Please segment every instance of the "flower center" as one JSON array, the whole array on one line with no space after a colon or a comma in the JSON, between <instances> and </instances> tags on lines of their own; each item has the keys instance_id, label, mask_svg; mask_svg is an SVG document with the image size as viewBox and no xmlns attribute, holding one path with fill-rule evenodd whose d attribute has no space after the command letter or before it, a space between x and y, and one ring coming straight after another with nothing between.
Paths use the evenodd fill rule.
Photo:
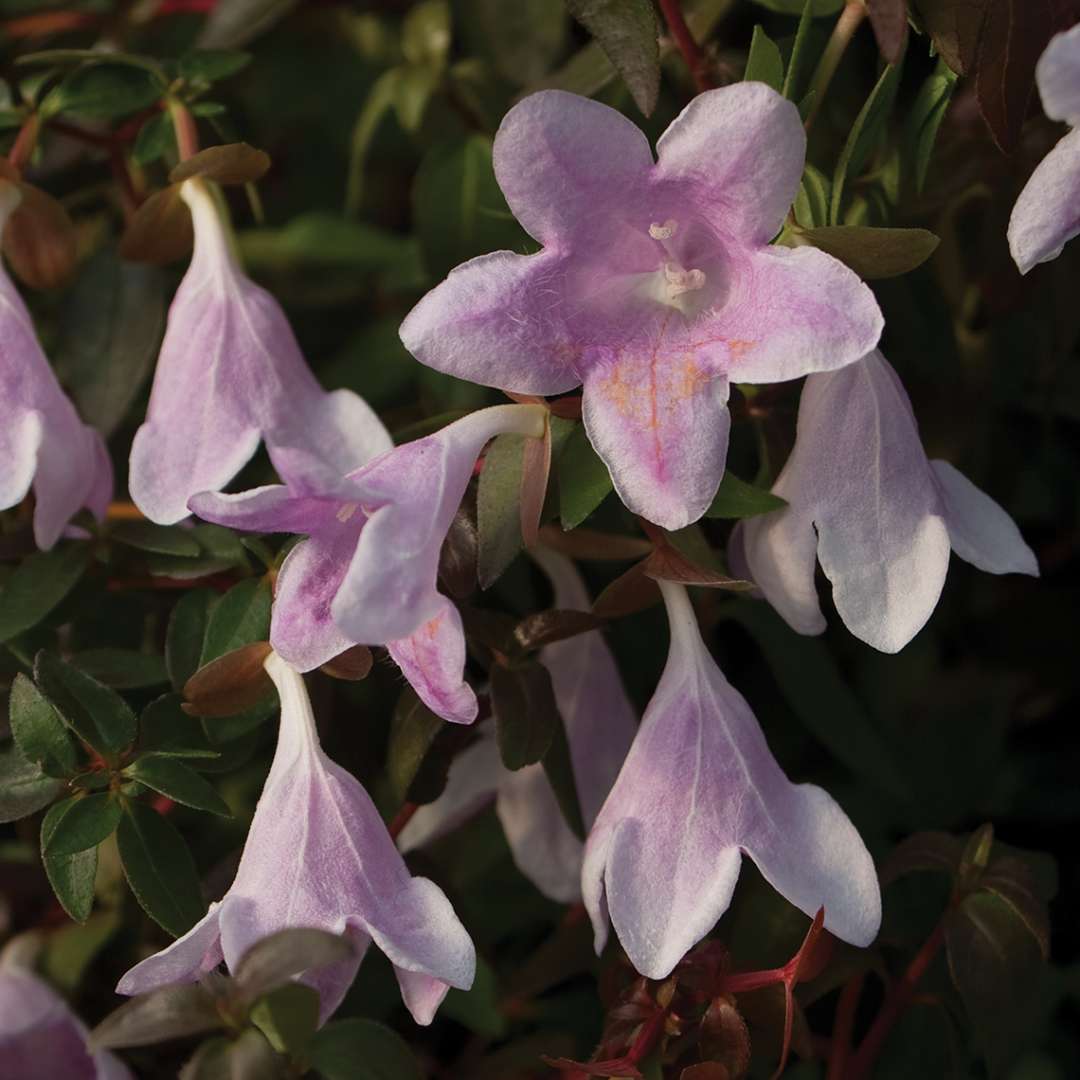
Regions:
<instances>
[{"instance_id":1,"label":"flower center","mask_svg":"<svg viewBox=\"0 0 1080 1080\"><path fill-rule=\"evenodd\" d=\"M654 298L687 314L691 314L691 302L697 298L686 295L700 292L707 283L706 273L698 268L685 268L672 242L679 228L678 223L673 219L668 219L661 223L650 223L648 230L649 236L660 246L665 257L652 291Z\"/></svg>"}]
</instances>

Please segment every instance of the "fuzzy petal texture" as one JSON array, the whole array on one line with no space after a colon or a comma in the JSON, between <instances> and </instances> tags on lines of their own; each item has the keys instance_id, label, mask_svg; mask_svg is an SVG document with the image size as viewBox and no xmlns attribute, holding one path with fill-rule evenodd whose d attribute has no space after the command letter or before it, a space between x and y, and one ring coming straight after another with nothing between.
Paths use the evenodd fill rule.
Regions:
<instances>
[{"instance_id":1,"label":"fuzzy petal texture","mask_svg":"<svg viewBox=\"0 0 1080 1080\"><path fill-rule=\"evenodd\" d=\"M1056 259L1068 241L1080 234L1080 127L1066 134L1036 168L1014 205L1008 229L1010 251L1020 271L1025 274L1038 264Z\"/></svg>"},{"instance_id":2,"label":"fuzzy petal texture","mask_svg":"<svg viewBox=\"0 0 1080 1080\"><path fill-rule=\"evenodd\" d=\"M706 935L730 904L743 852L751 857L769 882L809 916L824 906L826 928L847 942L864 947L876 937L881 917L880 893L873 861L849 819L829 795L813 785L793 785L778 766L746 701L726 680L704 646L685 588L666 582L661 584L673 634L668 662L626 762L588 837L582 878L584 900L594 926L598 951L606 941L608 916L635 969L650 978L665 978L688 950Z\"/></svg>"},{"instance_id":3,"label":"fuzzy petal texture","mask_svg":"<svg viewBox=\"0 0 1080 1080\"><path fill-rule=\"evenodd\" d=\"M111 497L113 482L112 468L100 434L81 422L72 404L62 390L42 350L27 309L4 267L0 264L0 511L19 504L33 486L35 505L33 524L36 545L43 550L53 547L69 521L81 508L89 508L101 521ZM0 235L19 200L18 189L7 180L0 180Z\"/></svg>"},{"instance_id":4,"label":"fuzzy petal texture","mask_svg":"<svg viewBox=\"0 0 1080 1080\"><path fill-rule=\"evenodd\" d=\"M329 478L337 479L391 446L389 436L368 405L351 392L325 393L306 364L282 310L272 296L247 278L236 263L213 195L203 180L186 180L181 193L192 212L195 231L195 253L170 309L146 419L133 442L129 484L134 501L150 520L166 524L188 517L188 500L198 492L219 491L251 457L263 439L280 474L297 490L317 490Z\"/></svg>"},{"instance_id":5,"label":"fuzzy petal texture","mask_svg":"<svg viewBox=\"0 0 1080 1080\"><path fill-rule=\"evenodd\" d=\"M320 989L322 1021L334 1011L352 982L367 940L374 940L398 970L404 1000L418 1023L428 1024L450 985L468 990L475 972L475 953L471 940L439 887L424 878L412 878L368 795L356 779L327 758L320 748L303 677L273 653L265 665L281 696L282 718L277 751L254 817L235 880L225 897L181 942L134 967L120 982L120 993L138 992L177 981L182 957L190 965L183 978L194 981L209 961L220 954L231 970L247 949L262 937L287 927L308 926L350 935L359 948L354 957L305 978Z\"/></svg>"},{"instance_id":6,"label":"fuzzy petal texture","mask_svg":"<svg viewBox=\"0 0 1080 1080\"><path fill-rule=\"evenodd\" d=\"M1054 36L1048 44L1038 62L1036 69L1036 80L1045 113L1052 119L1066 122L1073 127L1080 127L1080 22L1070 29Z\"/></svg>"},{"instance_id":7,"label":"fuzzy petal texture","mask_svg":"<svg viewBox=\"0 0 1080 1080\"><path fill-rule=\"evenodd\" d=\"M29 970L11 965L0 966L0 1080L132 1080L132 1074L122 1062L109 1051L91 1052L87 1047L88 1030L60 995L42 979Z\"/></svg>"}]
</instances>

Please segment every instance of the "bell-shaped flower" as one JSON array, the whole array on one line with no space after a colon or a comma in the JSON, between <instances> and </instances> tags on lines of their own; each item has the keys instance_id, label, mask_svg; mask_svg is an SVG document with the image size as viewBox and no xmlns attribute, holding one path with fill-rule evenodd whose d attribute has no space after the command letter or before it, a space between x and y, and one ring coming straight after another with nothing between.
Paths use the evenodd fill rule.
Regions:
<instances>
[{"instance_id":1,"label":"bell-shaped flower","mask_svg":"<svg viewBox=\"0 0 1080 1080\"><path fill-rule=\"evenodd\" d=\"M65 1080L131 1080L132 1074L124 1064L110 1052L104 1050L90 1051L87 1046L88 1030L62 997L29 969L5 961L0 966L0 1077L24 1080L53 1078Z\"/></svg>"},{"instance_id":2,"label":"bell-shaped flower","mask_svg":"<svg viewBox=\"0 0 1080 1080\"><path fill-rule=\"evenodd\" d=\"M195 240L193 259L171 305L145 423L137 433L131 451L129 488L136 504L150 520L168 525L189 516L188 501L195 493L220 490L254 454L262 439L281 477L318 488L318 481L332 482L391 446L389 436L368 405L352 391L324 392L304 360L288 322L276 300L244 275L233 253L226 228L211 188L202 179L185 180L180 193L192 212Z\"/></svg>"},{"instance_id":3,"label":"bell-shaped flower","mask_svg":"<svg viewBox=\"0 0 1080 1080\"><path fill-rule=\"evenodd\" d=\"M621 771L587 838L582 876L584 902L593 924L598 953L607 941L609 919L632 964L643 976L664 979L689 949L706 936L731 903L743 853L749 855L767 881L791 903L811 917L823 906L825 928L852 945L867 946L877 934L882 911L875 865L856 830L834 799L819 786L791 783L772 756L757 721L742 695L730 685L704 645L685 587L669 582L660 582L672 634L666 667Z\"/></svg>"},{"instance_id":4,"label":"bell-shaped flower","mask_svg":"<svg viewBox=\"0 0 1080 1080\"><path fill-rule=\"evenodd\" d=\"M112 467L101 434L81 422L71 402L63 392L41 348L29 312L4 267L0 263L0 511L20 503L32 487L35 499L33 522L35 541L40 549L52 548L71 518L84 506L102 519L113 491ZM0 177L0 235L21 197L17 185Z\"/></svg>"},{"instance_id":5,"label":"bell-shaped flower","mask_svg":"<svg viewBox=\"0 0 1080 1080\"><path fill-rule=\"evenodd\" d=\"M730 382L777 382L855 362L877 343L883 320L871 291L844 265L816 248L770 246L792 204L802 177L806 139L797 108L766 85L751 81L696 96L658 141L656 163L644 134L626 117L603 104L561 91L543 91L523 99L503 119L494 144L494 171L512 212L544 250L528 256L502 251L478 257L457 268L413 309L401 327L402 342L422 362L440 371L512 392L546 395L563 393L583 383L583 420L626 506L669 530L697 520L709 505L723 475L730 422L726 405Z\"/></svg>"},{"instance_id":6,"label":"bell-shaped flower","mask_svg":"<svg viewBox=\"0 0 1080 1080\"><path fill-rule=\"evenodd\" d=\"M307 537L289 553L278 575L271 627L271 643L284 658L300 670L314 669L354 644L385 645L424 702L445 719L469 724L478 714L475 693L464 681L466 649L460 616L454 604L437 591L439 552L486 441L505 431L537 436L543 433L546 411L539 405L504 405L478 411L425 438L395 448L341 478L312 477L299 484L265 486L237 495L206 493L192 497L191 508L204 519L244 531L304 533Z\"/></svg>"},{"instance_id":7,"label":"bell-shaped flower","mask_svg":"<svg viewBox=\"0 0 1080 1080\"><path fill-rule=\"evenodd\" d=\"M796 631L810 635L825 629L814 581L815 556L832 585L833 599L842 621L853 634L882 652L897 652L912 639L932 614L943 588L951 551L986 572L1038 574L1036 558L1005 511L946 461L926 459L911 405L897 374L877 350L855 366L807 378L800 403L795 446L772 490L789 502L786 508L742 521L733 536L733 567L744 565L766 598Z\"/></svg>"},{"instance_id":8,"label":"bell-shaped flower","mask_svg":"<svg viewBox=\"0 0 1080 1080\"><path fill-rule=\"evenodd\" d=\"M1056 35L1047 46L1036 67L1036 80L1046 115L1053 120L1062 121L1071 128L1036 168L1014 205L1008 229L1009 250L1022 274L1037 264L1055 259L1069 240L1080 234L1080 23L1067 31Z\"/></svg>"},{"instance_id":9,"label":"bell-shaped flower","mask_svg":"<svg viewBox=\"0 0 1080 1080\"><path fill-rule=\"evenodd\" d=\"M493 800L516 865L547 897L564 904L579 901L583 845L567 824L542 766L536 763L512 772L501 763L493 723L480 727L478 740L452 761L445 792L434 802L420 808L398 836L399 847L407 852L451 830ZM611 652L599 631L593 631L545 646L539 658L550 673L556 702L566 731L578 800L585 826L589 829L612 785L634 736L637 721ZM587 610L590 606L584 583L569 558L540 547L532 553L554 584L554 607L561 610Z\"/></svg>"},{"instance_id":10,"label":"bell-shaped flower","mask_svg":"<svg viewBox=\"0 0 1080 1080\"><path fill-rule=\"evenodd\" d=\"M404 1002L418 1023L429 1024L450 986L468 989L475 974L475 948L442 890L428 879L411 876L367 792L352 775L332 762L321 749L303 677L274 653L265 662L281 698L281 726L276 754L254 816L234 882L222 900L182 938L125 973L116 990L129 996L175 983L195 981L223 961L231 971L247 949L266 936L287 928L309 927L349 936L356 946L356 956L303 977L320 992L323 1021L338 1007L354 978L364 951L373 940L392 962Z\"/></svg>"}]
</instances>

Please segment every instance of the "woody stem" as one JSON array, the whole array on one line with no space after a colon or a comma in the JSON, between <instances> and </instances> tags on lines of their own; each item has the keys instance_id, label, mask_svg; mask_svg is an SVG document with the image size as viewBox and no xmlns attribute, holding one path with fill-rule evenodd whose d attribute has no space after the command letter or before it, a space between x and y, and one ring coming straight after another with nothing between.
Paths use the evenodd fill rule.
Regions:
<instances>
[{"instance_id":1,"label":"woody stem","mask_svg":"<svg viewBox=\"0 0 1080 1080\"><path fill-rule=\"evenodd\" d=\"M691 73L698 91L702 92L711 88L711 83L708 73L705 55L691 33L681 8L680 0L659 0L661 10L668 27Z\"/></svg>"}]
</instances>

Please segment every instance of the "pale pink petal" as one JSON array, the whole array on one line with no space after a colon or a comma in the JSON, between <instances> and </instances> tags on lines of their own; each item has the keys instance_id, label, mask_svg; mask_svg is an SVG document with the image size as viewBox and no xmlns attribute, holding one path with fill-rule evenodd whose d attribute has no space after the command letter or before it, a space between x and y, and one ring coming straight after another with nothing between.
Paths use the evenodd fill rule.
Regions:
<instances>
[{"instance_id":1,"label":"pale pink petal","mask_svg":"<svg viewBox=\"0 0 1080 1080\"><path fill-rule=\"evenodd\" d=\"M8 422L0 426L0 460L4 463L0 475L0 509L7 509L20 503L30 489L37 467L39 450L44 436L42 414L35 409L18 410L13 416L5 418Z\"/></svg>"},{"instance_id":2,"label":"pale pink petal","mask_svg":"<svg viewBox=\"0 0 1080 1080\"><path fill-rule=\"evenodd\" d=\"M193 495L189 501L189 508L202 519L241 531L271 533L297 533L306 535L316 531L331 519L340 507L335 500L319 500L313 497L300 498L284 485L267 485L236 494L229 494L207 491Z\"/></svg>"},{"instance_id":3,"label":"pale pink petal","mask_svg":"<svg viewBox=\"0 0 1080 1080\"><path fill-rule=\"evenodd\" d=\"M394 973L398 983L402 999L416 1023L423 1026L430 1025L438 1008L450 989L450 984L423 972L412 971L395 966Z\"/></svg>"},{"instance_id":4,"label":"pale pink petal","mask_svg":"<svg viewBox=\"0 0 1080 1080\"><path fill-rule=\"evenodd\" d=\"M107 457L102 461L102 446L99 434L78 420L71 405L65 399L63 413L69 413L64 422L56 412L49 417L52 432L44 437L38 452L37 470L33 484L35 496L34 530L36 543L42 549L50 548L62 534L72 514L92 501L103 511L101 495L107 490L111 495L111 470ZM61 422L69 423L67 438L62 440L55 433L55 426Z\"/></svg>"},{"instance_id":5,"label":"pale pink petal","mask_svg":"<svg viewBox=\"0 0 1080 1080\"><path fill-rule=\"evenodd\" d=\"M223 958L220 943L219 917L221 905L212 903L206 915L185 934L163 949L135 965L123 975L116 987L116 993L129 996L140 994L165 986L180 983L193 982L219 965Z\"/></svg>"},{"instance_id":6,"label":"pale pink petal","mask_svg":"<svg viewBox=\"0 0 1080 1080\"><path fill-rule=\"evenodd\" d=\"M1066 122L1074 127L1080 126L1080 22L1069 30L1055 35L1050 41L1039 60L1036 69L1036 80L1046 115L1052 119Z\"/></svg>"},{"instance_id":7,"label":"pale pink petal","mask_svg":"<svg viewBox=\"0 0 1080 1080\"><path fill-rule=\"evenodd\" d=\"M1037 264L1053 260L1060 254L1066 243L1080 233L1080 127L1066 134L1036 168L1014 205L1008 229L1010 251L1021 273L1027 273Z\"/></svg>"}]
</instances>

